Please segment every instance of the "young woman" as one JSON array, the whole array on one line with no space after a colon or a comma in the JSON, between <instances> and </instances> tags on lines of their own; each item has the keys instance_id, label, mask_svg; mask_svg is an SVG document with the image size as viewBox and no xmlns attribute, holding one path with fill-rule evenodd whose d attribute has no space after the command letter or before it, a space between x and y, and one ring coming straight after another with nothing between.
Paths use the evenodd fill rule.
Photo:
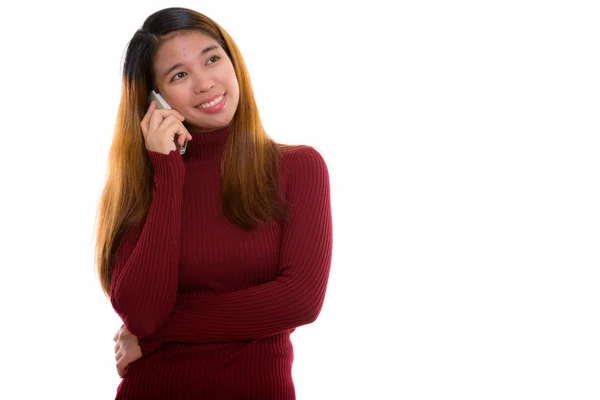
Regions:
<instances>
[{"instance_id":1,"label":"young woman","mask_svg":"<svg viewBox=\"0 0 600 400\"><path fill-rule=\"evenodd\" d=\"M319 152L307 145L288 146L276 143L263 130L248 74L238 47L224 29L203 14L185 8L167 8L150 15L129 42L124 63L122 95L109 160L109 174L99 205L96 260L101 286L124 323L115 336L117 368L122 379L115 399L295 399L292 371L293 352L290 335L296 327L314 322L324 302L332 254L332 225L328 168ZM147 99L153 90L161 95L171 108L161 109Z\"/></svg>"}]
</instances>

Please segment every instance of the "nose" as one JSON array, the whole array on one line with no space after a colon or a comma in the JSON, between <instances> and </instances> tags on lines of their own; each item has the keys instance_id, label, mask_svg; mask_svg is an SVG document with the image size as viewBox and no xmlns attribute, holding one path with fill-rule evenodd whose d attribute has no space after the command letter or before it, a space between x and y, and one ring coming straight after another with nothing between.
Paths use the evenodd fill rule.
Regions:
<instances>
[{"instance_id":1,"label":"nose","mask_svg":"<svg viewBox=\"0 0 600 400\"><path fill-rule=\"evenodd\" d=\"M197 77L195 80L193 87L194 93L197 94L210 91L215 85L213 80L206 76L202 76L204 77Z\"/></svg>"}]
</instances>

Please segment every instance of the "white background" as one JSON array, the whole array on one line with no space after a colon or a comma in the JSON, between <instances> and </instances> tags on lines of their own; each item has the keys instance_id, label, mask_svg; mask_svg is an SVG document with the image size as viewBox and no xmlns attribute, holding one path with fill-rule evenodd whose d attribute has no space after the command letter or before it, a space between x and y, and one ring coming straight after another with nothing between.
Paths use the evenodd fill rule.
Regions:
<instances>
[{"instance_id":1,"label":"white background","mask_svg":"<svg viewBox=\"0 0 600 400\"><path fill-rule=\"evenodd\" d=\"M3 3L1 13L1 191L0 224L1 304L0 399L111 399L120 380L115 371L112 335L121 323L101 291L93 269L93 221L105 174L106 160L119 99L121 64L127 42L149 13L168 6L186 6L207 14L221 24L237 41L248 64L264 124L272 137L280 142L309 144L319 148L329 165L334 216L334 258L325 306L318 320L292 334L296 352L294 375L299 400L336 399L600 399L600 259L599 121L600 93L600 14L593 1L372 1L357 3L324 0L296 2L168 1L26 2Z\"/></svg>"}]
</instances>

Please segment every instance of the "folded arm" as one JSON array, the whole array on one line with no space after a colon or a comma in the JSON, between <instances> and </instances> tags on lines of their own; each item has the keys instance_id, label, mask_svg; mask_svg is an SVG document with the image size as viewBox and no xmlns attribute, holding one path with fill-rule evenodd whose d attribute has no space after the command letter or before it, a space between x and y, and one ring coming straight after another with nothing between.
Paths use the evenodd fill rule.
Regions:
<instances>
[{"instance_id":1,"label":"folded arm","mask_svg":"<svg viewBox=\"0 0 600 400\"><path fill-rule=\"evenodd\" d=\"M287 199L289 203L288 216L282 226L282 235L278 277L273 281L246 289L207 298L186 301L176 306L163 327L155 337L139 341L144 354L152 351L165 342L175 341L192 343L217 342L257 339L313 322L319 316L324 300L332 256L332 220L328 169L321 155L311 147L303 147L289 158L290 176L287 191Z\"/></svg>"},{"instance_id":2,"label":"folded arm","mask_svg":"<svg viewBox=\"0 0 600 400\"><path fill-rule=\"evenodd\" d=\"M185 175L185 167L178 152L172 152L167 155L153 152L148 152L154 167L154 182L152 200L147 216L141 224L130 229L124 234L117 249L114 261L110 293L110 300L114 309L121 318L128 331L140 338L154 336L172 312L176 302L178 279L178 262L180 242L180 216L183 182Z\"/></svg>"}]
</instances>

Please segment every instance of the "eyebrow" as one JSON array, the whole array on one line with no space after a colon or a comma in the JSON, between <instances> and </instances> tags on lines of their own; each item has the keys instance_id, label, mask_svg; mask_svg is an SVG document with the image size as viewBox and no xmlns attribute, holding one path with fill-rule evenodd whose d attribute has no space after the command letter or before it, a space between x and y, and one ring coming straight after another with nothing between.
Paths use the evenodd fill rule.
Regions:
<instances>
[{"instance_id":1,"label":"eyebrow","mask_svg":"<svg viewBox=\"0 0 600 400\"><path fill-rule=\"evenodd\" d=\"M164 72L163 76L165 76L169 74L176 69L177 69L183 66L184 65L183 61L175 64L169 68ZM200 56L205 55L205 54L218 48L220 46L214 45L210 45L205 48L200 52Z\"/></svg>"}]
</instances>

